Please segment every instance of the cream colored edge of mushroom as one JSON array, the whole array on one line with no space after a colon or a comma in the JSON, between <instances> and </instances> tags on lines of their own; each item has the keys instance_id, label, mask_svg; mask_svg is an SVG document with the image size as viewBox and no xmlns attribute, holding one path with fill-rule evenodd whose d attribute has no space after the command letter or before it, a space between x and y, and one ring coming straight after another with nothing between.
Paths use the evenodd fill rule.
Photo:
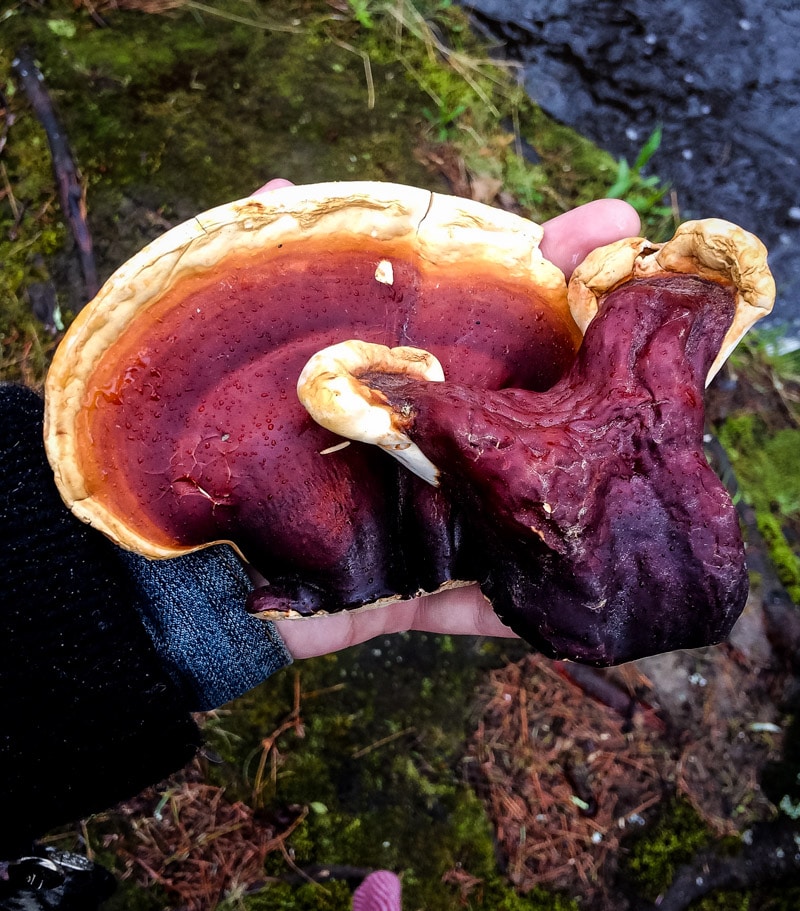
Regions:
<instances>
[{"instance_id":1,"label":"cream colored edge of mushroom","mask_svg":"<svg viewBox=\"0 0 800 911\"><path fill-rule=\"evenodd\" d=\"M489 259L511 278L530 279L535 276L537 289L558 292L563 300L566 281L562 271L543 256L540 246L544 233L542 226L513 213L460 197L432 194L431 206L419 228L417 240L421 258L439 267L463 262L472 259L485 262Z\"/></svg>"},{"instance_id":2,"label":"cream colored edge of mushroom","mask_svg":"<svg viewBox=\"0 0 800 911\"><path fill-rule=\"evenodd\" d=\"M386 182L354 181L287 187L219 206L184 222L147 245L114 272L94 299L77 316L54 356L45 384L45 445L61 496L78 517L99 529L122 546L155 557L168 557L199 548L174 549L151 545L89 494L80 471L75 422L83 404L86 382L98 362L129 323L185 277L216 265L235 247L239 252L256 251L272 244L305 240L316 234L352 234L387 240L413 239L422 261L431 263L491 259L513 274L536 276L556 301L559 287L563 308L567 315L564 276L544 259L539 250L542 227L515 215L468 200L459 200L420 189ZM460 255L452 250L461 245Z\"/></svg>"},{"instance_id":3,"label":"cream colored edge of mushroom","mask_svg":"<svg viewBox=\"0 0 800 911\"><path fill-rule=\"evenodd\" d=\"M643 238L630 238L593 250L576 269L568 287L568 302L575 321L584 333L599 308L599 301L617 286L630 279L672 274L691 274L710 279L731 283L736 288L736 306L734 317L706 379L707 386L752 325L771 311L775 300L775 283L767 263L767 250L758 238L731 222L711 218L684 222L676 231L672 239L656 246Z\"/></svg>"},{"instance_id":4,"label":"cream colored edge of mushroom","mask_svg":"<svg viewBox=\"0 0 800 911\"><path fill-rule=\"evenodd\" d=\"M435 382L444 381L444 373L440 363L432 354L421 349L405 346L390 348L386 346L357 340L348 340L323 349L312 356L302 370L297 385L298 398L315 422L343 438L375 445L386 451L411 471L433 486L439 486L439 470L404 432L401 417L388 405L384 396L360 381L359 376L367 372L400 375Z\"/></svg>"},{"instance_id":5,"label":"cream colored edge of mushroom","mask_svg":"<svg viewBox=\"0 0 800 911\"><path fill-rule=\"evenodd\" d=\"M348 609L347 613L361 613L394 604L406 602L412 598L418 598L478 585L474 580L448 580L432 591L419 590L410 598L405 596L395 595L386 596L358 607ZM293 610L286 611L278 610L266 610L256 612L252 615L263 620L306 620L312 617L325 616L332 616L331 612L322 610L312 615L302 614ZM483 598L488 608L491 608L491 601L481 592Z\"/></svg>"}]
</instances>

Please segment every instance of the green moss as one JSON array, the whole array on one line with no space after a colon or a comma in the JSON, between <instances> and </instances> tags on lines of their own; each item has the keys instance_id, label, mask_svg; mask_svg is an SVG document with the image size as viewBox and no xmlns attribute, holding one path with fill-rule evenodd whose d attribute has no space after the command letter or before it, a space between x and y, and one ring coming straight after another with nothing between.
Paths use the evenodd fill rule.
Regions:
<instances>
[{"instance_id":1,"label":"green moss","mask_svg":"<svg viewBox=\"0 0 800 911\"><path fill-rule=\"evenodd\" d=\"M25 101L16 93L12 76L10 51L0 48L0 91L8 104L6 145L2 157L2 175L0 204L0 380L12 381L23 380L34 386L41 383L53 341L32 314L27 291L33 286L42 286L50 280L49 258L63 250L66 234L57 205L53 205L56 189L46 137L40 125L32 118L24 116Z\"/></svg>"},{"instance_id":2,"label":"green moss","mask_svg":"<svg viewBox=\"0 0 800 911\"><path fill-rule=\"evenodd\" d=\"M695 911L751 911L751 897L749 893L743 893L726 890L720 890L720 891L706 897L695 903Z\"/></svg>"},{"instance_id":3,"label":"green moss","mask_svg":"<svg viewBox=\"0 0 800 911\"><path fill-rule=\"evenodd\" d=\"M756 506L773 508L787 516L800 514L800 430L784 429L770 434L761 416L750 412L730 417L721 428L720 439L735 464L737 479L757 502Z\"/></svg>"},{"instance_id":4,"label":"green moss","mask_svg":"<svg viewBox=\"0 0 800 911\"><path fill-rule=\"evenodd\" d=\"M363 59L335 37L329 7L323 2L305 4L301 20L288 0L261 8L234 0L224 0L217 9L262 24L266 17L291 31L274 31L193 10L158 16L119 12L107 14L105 29L66 3L52 3L47 11L24 5L3 23L8 47L32 45L88 188L88 211L101 273L105 275L163 228L163 222L186 219L199 210L247 194L270 177L281 175L298 182L347 178L386 179L444 190L444 183L414 157L426 96L407 85L402 67L374 67L375 103L370 109ZM16 122L8 137L8 154L37 159L11 174L15 193L26 200L52 185L47 145L31 112L20 99ZM56 14L77 24L74 36L52 31L48 24Z\"/></svg>"},{"instance_id":5,"label":"green moss","mask_svg":"<svg viewBox=\"0 0 800 911\"><path fill-rule=\"evenodd\" d=\"M352 892L346 883L334 881L324 885L304 884L298 887L293 887L283 883L272 885L256 894L221 906L219 911L245 911L285 911L290 908L294 911L347 911L351 908Z\"/></svg>"},{"instance_id":6,"label":"green moss","mask_svg":"<svg viewBox=\"0 0 800 911\"><path fill-rule=\"evenodd\" d=\"M446 138L453 154L465 161L471 174L498 178L531 217L541 221L581 202L603 195L612 182L616 162L572 131L550 120L527 98L511 72L490 61L485 45L471 33L465 13L450 3L425 0L366 3L368 15L334 16L325 0L257 2L218 0L213 13L197 4L162 15L106 10L102 24L67 0L56 0L45 6L24 3L11 10L3 21L5 56L0 56L0 74L11 94L10 54L23 44L33 47L87 187L88 213L100 275L104 277L165 227L208 207L244 195L270 177L281 175L299 183L335 179L378 179L448 190L444 176L418 152L427 143ZM0 293L6 321L28 348L32 329L22 298L32 280L28 267L34 252L59 255L52 271L63 312L71 313L82 303L58 214L46 140L24 98L17 98L6 150L10 183L28 218L39 212L37 225L18 234L18 249L2 249L5 273ZM0 201L0 227L9 227L8 199ZM539 158L531 163L520 153L527 145Z\"/></svg>"},{"instance_id":7,"label":"green moss","mask_svg":"<svg viewBox=\"0 0 800 911\"><path fill-rule=\"evenodd\" d=\"M9 20L17 41L32 41L37 47L48 82L56 88L68 131L93 188L106 184L121 188L147 183L152 195L187 197L203 207L242 194L277 171L296 181L354 177L390 179L429 186L432 173L417 162L412 150L421 137L438 138L432 124L446 125L447 136L477 165L498 155L504 177L549 188L539 215L544 218L580 201L604 194L615 166L610 157L566 128L552 122L529 102L510 74L489 61L484 48L470 33L463 12L440 4L377 4L371 29L332 19L325 3L307 3L300 18L288 2L269 4L268 20L292 32L256 27L267 16L245 3L228 0L216 7L222 13L253 20L253 26L194 10L162 17L120 12L107 17L109 28L98 29L89 16L77 17L77 32L67 39L47 26L53 16L27 10ZM534 144L543 161L528 169L509 143L494 145L503 121L517 123L520 137ZM439 49L446 45L452 65L443 65ZM451 125L447 112L460 112Z\"/></svg>"},{"instance_id":8,"label":"green moss","mask_svg":"<svg viewBox=\"0 0 800 911\"><path fill-rule=\"evenodd\" d=\"M419 0L398 4L393 1L373 4L372 16L375 26L385 21L384 28L361 28L360 37L371 60L394 66L401 63L407 78L429 98L422 108L424 129L430 141L448 141L456 147L473 174L501 179L504 188L518 200L526 214L540 222L573 206L605 195L617 170L613 158L574 132L550 119L527 96L511 69L502 67L490 59L485 45L471 33L465 13L454 5ZM535 160L529 161L523 151L525 147Z\"/></svg>"},{"instance_id":9,"label":"green moss","mask_svg":"<svg viewBox=\"0 0 800 911\"><path fill-rule=\"evenodd\" d=\"M800 604L800 560L787 541L778 517L772 514L761 512L756 515L758 528L767 546L776 574L795 604Z\"/></svg>"},{"instance_id":10,"label":"green moss","mask_svg":"<svg viewBox=\"0 0 800 911\"><path fill-rule=\"evenodd\" d=\"M719 431L719 437L731 460L742 493L756 511L758 528L766 543L778 577L795 603L800 604L800 559L788 542L782 526L785 521L797 521L800 517L800 430L786 429L770 432L759 414L743 413L728 418Z\"/></svg>"},{"instance_id":11,"label":"green moss","mask_svg":"<svg viewBox=\"0 0 800 911\"><path fill-rule=\"evenodd\" d=\"M638 893L653 901L670 885L679 867L690 862L697 852L709 847L714 843L714 836L691 806L683 799L675 798L666 807L656 822L642 835L626 847L625 858L622 866L623 876L629 879ZM749 911L750 895L721 890L706 897L691 906L698 911Z\"/></svg>"},{"instance_id":12,"label":"green moss","mask_svg":"<svg viewBox=\"0 0 800 911\"><path fill-rule=\"evenodd\" d=\"M667 804L657 820L641 835L623 846L621 872L627 889L653 902L669 887L680 865L691 862L697 853L709 848L736 856L741 846L737 839L717 839L689 804L677 797ZM719 890L711 893L692 904L692 911L786 911L799 907L800 888L793 883L778 883L765 882L750 892Z\"/></svg>"},{"instance_id":13,"label":"green moss","mask_svg":"<svg viewBox=\"0 0 800 911\"><path fill-rule=\"evenodd\" d=\"M287 730L276 742L280 761L260 789L255 774L264 741L292 713L297 679L290 673L274 678L215 718L208 731L214 747L226 760L212 771L231 795L258 801L269 814L287 806L306 806L308 814L286 843L297 865L351 865L367 869L392 869L402 874L408 906L437 911L457 907L458 889L441 881L449 870L462 870L481 881L465 908L560 909L568 907L560 898L541 893L518 898L497 870L491 827L480 800L461 782L458 769L472 693L487 658L483 649L471 640L413 634L370 643L358 649L303 663L297 670L301 692L300 726ZM278 878L288 873L281 854L268 859L267 873ZM265 768L273 768L271 755Z\"/></svg>"},{"instance_id":14,"label":"green moss","mask_svg":"<svg viewBox=\"0 0 800 911\"><path fill-rule=\"evenodd\" d=\"M653 900L672 880L679 866L689 862L697 851L711 844L711 834L694 810L684 800L676 799L670 802L658 819L645 834L627 847L627 855L624 865L626 875L630 876L643 895Z\"/></svg>"},{"instance_id":15,"label":"green moss","mask_svg":"<svg viewBox=\"0 0 800 911\"><path fill-rule=\"evenodd\" d=\"M162 911L169 906L169 899L165 891L157 884L144 888L130 879L122 880L118 879L115 892L101 907L101 911Z\"/></svg>"}]
</instances>

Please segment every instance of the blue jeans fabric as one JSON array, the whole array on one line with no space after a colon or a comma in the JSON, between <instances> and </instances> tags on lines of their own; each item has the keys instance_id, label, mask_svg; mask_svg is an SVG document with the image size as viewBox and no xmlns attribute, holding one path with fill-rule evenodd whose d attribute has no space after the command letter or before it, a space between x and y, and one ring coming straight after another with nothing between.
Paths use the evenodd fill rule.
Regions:
<instances>
[{"instance_id":1,"label":"blue jeans fabric","mask_svg":"<svg viewBox=\"0 0 800 911\"><path fill-rule=\"evenodd\" d=\"M260 683L276 671L290 664L292 660L273 624L256 618L245 610L245 600L252 586L244 566L230 547L220 545L170 560L151 560L125 551L123 556L139 590L138 606L141 618L157 650L176 681L186 691L193 711L204 711L223 705Z\"/></svg>"}]
</instances>

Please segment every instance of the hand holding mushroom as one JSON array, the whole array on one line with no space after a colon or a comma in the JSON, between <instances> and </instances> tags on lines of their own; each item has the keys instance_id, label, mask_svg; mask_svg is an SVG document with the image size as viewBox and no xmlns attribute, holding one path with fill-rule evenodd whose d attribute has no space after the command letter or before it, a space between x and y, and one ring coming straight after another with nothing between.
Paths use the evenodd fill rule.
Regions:
<instances>
[{"instance_id":1,"label":"hand holding mushroom","mask_svg":"<svg viewBox=\"0 0 800 911\"><path fill-rule=\"evenodd\" d=\"M383 184L334 184L284 189L212 211L168 233L120 269L79 317L56 355L48 382L48 450L63 497L73 510L124 546L159 559L228 540L265 578L252 606L267 617L311 615L385 604L393 606L364 613L366 627L428 624L432 611L407 598L442 591L467 613L479 607L474 581L516 632L550 653L601 664L720 639L740 611L746 589L742 548L731 506L702 458L702 387L708 375L753 320L770 308L774 292L760 243L727 223L699 223L659 250L638 239L592 254L573 279L568 300L563 273L541 254L541 229L517 217L470 202ZM571 231L586 214L574 213L545 232L544 250L567 268L587 247L631 233L630 222L582 236ZM348 614L346 622L325 618L343 643L365 637ZM291 621L290 650L313 654L291 643L312 635L310 621ZM498 624L468 621L469 629L498 630ZM572 238L565 249L557 242L561 230ZM629 218L615 203L612 218Z\"/></svg>"}]
</instances>

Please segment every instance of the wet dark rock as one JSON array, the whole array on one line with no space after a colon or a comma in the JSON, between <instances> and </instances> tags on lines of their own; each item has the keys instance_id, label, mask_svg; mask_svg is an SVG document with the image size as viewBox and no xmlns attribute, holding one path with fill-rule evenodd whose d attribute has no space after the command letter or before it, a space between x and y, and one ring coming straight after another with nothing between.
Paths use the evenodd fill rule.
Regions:
<instances>
[{"instance_id":1,"label":"wet dark rock","mask_svg":"<svg viewBox=\"0 0 800 911\"><path fill-rule=\"evenodd\" d=\"M576 128L615 155L632 162L658 123L663 125L662 145L649 166L674 188L683 218L717 216L729 219L759 235L770 249L770 260L778 285L778 301L771 322L786 325L795 339L800 340L800 262L794 251L800 239L800 55L800 9L793 0L718 0L668 0L656 6L643 0L616 2L580 0L463 0L480 28L501 44L501 53L524 64L525 85L531 97L555 118Z\"/></svg>"}]
</instances>

